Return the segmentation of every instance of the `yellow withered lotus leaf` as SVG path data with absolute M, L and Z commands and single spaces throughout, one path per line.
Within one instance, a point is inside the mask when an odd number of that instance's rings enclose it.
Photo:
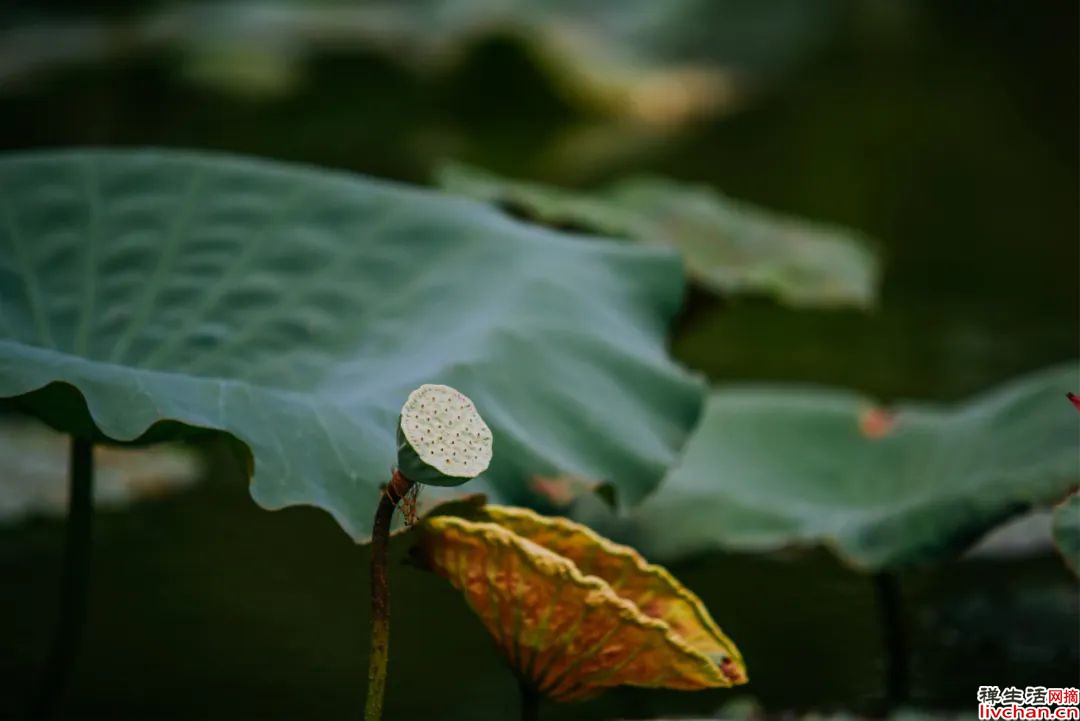
M 665 621 L 674 633 L 722 667 L 732 684 L 745 683 L 745 669 L 741 655 L 732 641 L 721 631 L 699 598 L 677 580 L 663 567 L 648 563 L 632 548 L 614 543 L 586 527 L 563 518 L 542 516 L 527 509 L 486 505 L 476 511 L 480 515 L 545 548 L 572 561 L 583 574 L 597 576 L 606 582 L 617 595 L 630 601 L 645 615 Z
M 633 549 L 615 544 L 566 519 L 543 517 L 524 509 L 488 506 L 469 511 L 465 516 L 440 515 L 426 518 L 420 527 L 419 560 L 464 593 L 469 604 L 480 617 L 515 671 L 542 693 L 557 701 L 572 701 L 590 697 L 610 686 L 625 685 L 694 690 L 746 683 L 745 667 L 737 649 L 715 624 L 699 599 L 662 568 L 647 563 Z

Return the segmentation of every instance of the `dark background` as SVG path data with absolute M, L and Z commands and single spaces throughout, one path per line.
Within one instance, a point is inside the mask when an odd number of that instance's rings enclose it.
M 54 64 L 0 82 L 0 148 L 11 149 L 73 145 L 149 145 L 217 149 L 342 168 L 425 184 L 437 162 L 451 157 L 517 176 L 582 187 L 645 170 L 712 184 L 732 195 L 784 211 L 852 226 L 878 239 L 887 261 L 880 308 L 875 311 L 791 311 L 763 299 L 695 300 L 673 337 L 676 356 L 714 380 L 801 380 L 854 387 L 889 400 L 911 397 L 950 401 L 1011 376 L 1078 355 L 1078 15 L 1076 2 L 829 2 L 828 23 L 796 61 L 770 73 L 748 103 L 725 114 L 662 132 L 628 127 L 569 103 L 524 42 L 498 32 L 475 40 L 453 65 L 435 74 L 420 74 L 372 48 L 342 48 L 308 57 L 290 90 L 270 96 L 230 91 L 197 81 L 168 47 Z M 72 715 L 108 718 L 357 718 L 362 704 L 366 646 L 366 556 L 322 513 L 300 509 L 266 514 L 247 498 L 242 474 L 221 450 L 208 448 L 209 478 L 192 492 L 99 517 L 89 632 L 76 683 L 64 706 Z M 873 710 L 880 695 L 880 636 L 870 581 L 820 551 L 760 557 L 715 554 L 674 567 L 744 650 L 753 682 L 744 689 L 687 695 L 625 690 L 583 706 L 545 709 L 551 718 L 598 718 L 712 710 L 737 695 L 753 695 L 769 709 Z M 972 712 L 978 684 L 1080 686 L 1080 628 L 1076 585 L 1056 557 L 968 560 L 904 575 L 918 706 Z M 515 712 L 515 685 L 462 600 L 440 580 L 403 568 L 397 575 L 388 718 L 510 718 Z M 31 693 L 56 614 L 62 523 L 36 519 L 0 526 L 0 715 L 16 717 Z M 63 20 L 85 12 L 81 2 L 10 5 L 7 29 L 45 17 Z M 593 139 L 581 153 L 566 151 L 568 136 Z M 113 18 L 133 14 L 131 5 L 109 10 Z

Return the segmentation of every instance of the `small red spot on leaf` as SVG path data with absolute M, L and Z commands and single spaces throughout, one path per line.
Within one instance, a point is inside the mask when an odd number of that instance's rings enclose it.
M 1080 411 L 1080 397 L 1073 393 L 1070 392 L 1066 394 L 1067 397 L 1078 411 Z
M 725 658 L 719 665 L 722 673 L 733 683 L 745 683 L 747 679 L 744 674 L 734 662 L 731 658 Z
M 530 484 L 533 490 L 557 506 L 567 506 L 573 501 L 577 494 L 576 490 L 573 486 L 572 479 L 565 477 L 552 477 L 534 476 Z
M 889 410 L 877 407 L 872 407 L 864 410 L 859 416 L 859 429 L 861 434 L 868 439 L 877 440 L 885 437 L 891 433 L 895 425 L 895 414 Z

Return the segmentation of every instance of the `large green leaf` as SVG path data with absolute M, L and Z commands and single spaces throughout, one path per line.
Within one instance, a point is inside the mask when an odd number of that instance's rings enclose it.
M 1080 416 L 1063 397 L 1067 389 L 1077 387 L 1077 364 L 1066 364 L 1025 377 L 952 408 L 903 403 L 891 412 L 880 409 L 869 398 L 847 391 L 771 387 L 722 389 L 715 392 L 680 466 L 674 469 L 654 496 L 634 510 L 631 533 L 644 552 L 663 558 L 714 548 L 765 550 L 795 544 L 826 543 L 857 566 L 874 569 L 935 560 L 962 548 L 994 525 L 1037 504 L 1046 504 L 1062 497 L 1079 478 Z
M 875 298 L 879 272 L 877 258 L 867 242 L 852 231 L 785 217 L 725 196 L 709 188 L 662 179 L 645 177 L 626 180 L 595 193 L 574 192 L 537 184 L 504 179 L 481 171 L 455 164 L 443 167 L 437 176 L 441 186 L 451 191 L 500 205 L 515 214 L 556 227 L 581 229 L 643 242 L 674 247 L 683 254 L 690 276 L 704 287 L 718 293 L 765 293 L 793 306 L 872 306 Z
M 253 458 L 251 495 L 266 509 L 306 503 L 328 510 L 353 537 L 366 536 L 380 484 L 388 479 L 395 456 L 394 428 L 398 411 L 409 390 L 427 381 L 457 386 L 474 400 L 495 434 L 495 459 L 488 474 L 468 490 L 488 490 L 513 503 L 530 502 L 527 480 L 535 474 L 571 473 L 613 480 L 624 499 L 638 500 L 654 487 L 699 415 L 701 385 L 669 360 L 664 347 L 664 333 L 683 293 L 678 261 L 672 254 L 579 239 L 514 222 L 477 203 L 374 180 L 286 165 L 216 156 L 145 151 L 12 154 L 0 160 L 0 397 L 24 396 L 20 403 L 63 430 L 121 441 L 167 438 L 196 429 L 224 430 L 245 445 Z
M 1080 491 L 1073 493 L 1055 508 L 1053 517 L 1052 532 L 1054 542 L 1068 566 L 1080 576 Z

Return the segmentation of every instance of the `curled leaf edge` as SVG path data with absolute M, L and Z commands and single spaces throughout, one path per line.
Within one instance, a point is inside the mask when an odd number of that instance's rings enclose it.
M 641 554 L 631 547 L 613 542 L 588 527 L 564 517 L 544 516 L 530 509 L 498 505 L 486 505 L 479 510 L 496 518 L 522 518 L 530 522 L 568 532 L 581 534 L 600 547 L 604 553 L 630 561 L 636 570 L 657 580 L 692 608 L 697 619 L 731 654 L 732 660 L 738 664 L 745 679 L 746 675 L 744 660 L 736 645 L 720 628 L 705 608 L 701 600 L 664 567 L 647 561 Z M 600 579 L 606 585 L 611 585 Z
M 426 530 L 442 531 L 448 526 L 466 535 L 479 536 L 486 542 L 512 547 L 522 559 L 540 573 L 559 576 L 564 581 L 568 580 L 580 588 L 599 594 L 599 602 L 611 606 L 621 619 L 638 626 L 660 632 L 666 641 L 679 652 L 707 671 L 708 683 L 700 683 L 699 688 L 731 687 L 737 684 L 725 675 L 719 666 L 704 653 L 694 648 L 685 640 L 664 620 L 651 617 L 642 612 L 636 604 L 618 595 L 608 583 L 599 577 L 583 573 L 574 562 L 494 522 L 476 521 L 453 515 L 440 515 L 426 518 L 420 527 Z M 606 544 L 617 545 L 601 538 Z M 747 679 L 744 671 L 742 683 Z

